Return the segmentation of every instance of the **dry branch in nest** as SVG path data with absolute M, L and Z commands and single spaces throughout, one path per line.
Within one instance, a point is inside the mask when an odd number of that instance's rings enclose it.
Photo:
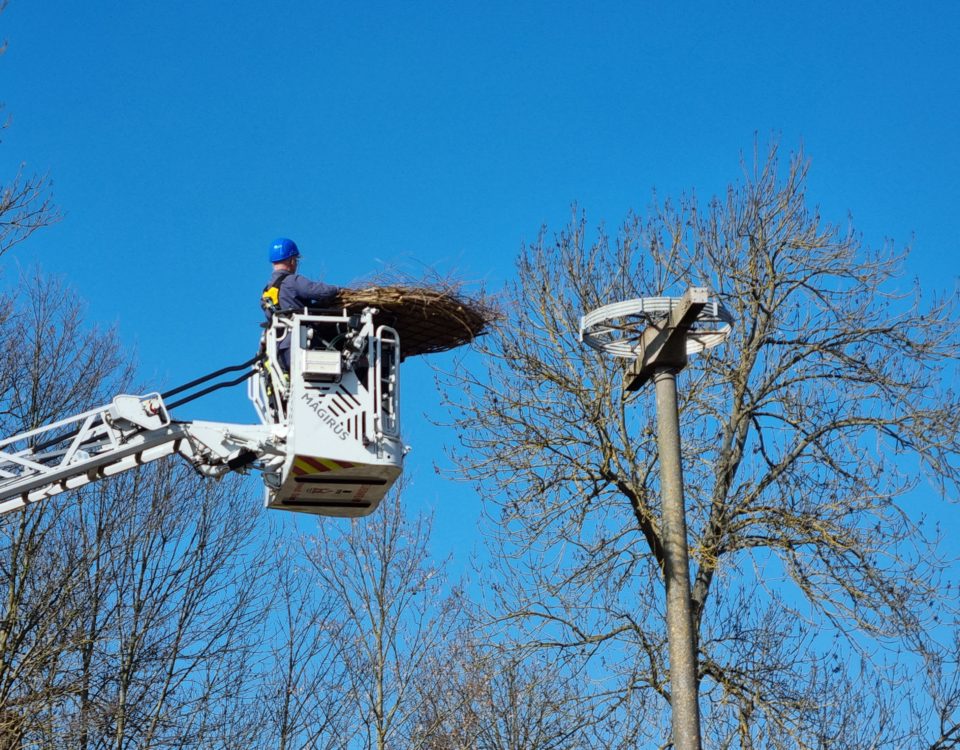
M 341 288 L 335 300 L 337 305 L 357 313 L 370 306 L 379 311 L 375 317 L 377 322 L 394 328 L 400 335 L 402 358 L 446 351 L 468 343 L 481 334 L 499 317 L 496 311 L 488 302 L 469 299 L 461 294 L 457 286 L 447 283 L 437 286 L 423 286 L 411 284 L 375 286 L 364 288 Z

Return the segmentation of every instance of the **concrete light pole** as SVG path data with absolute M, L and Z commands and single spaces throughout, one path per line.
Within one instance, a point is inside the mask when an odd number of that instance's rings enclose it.
M 702 287 L 692 287 L 680 298 L 645 298 L 607 305 L 582 317 L 580 331 L 581 341 L 596 349 L 632 360 L 625 379 L 625 390 L 636 391 L 652 378 L 655 385 L 658 429 L 658 446 L 661 477 L 662 534 L 664 551 L 664 575 L 666 594 L 666 614 L 670 667 L 673 745 L 678 750 L 700 750 L 700 732 L 696 642 L 693 627 L 677 401 L 676 374 L 686 366 L 688 355 L 718 345 L 730 334 L 732 317 L 717 301 L 709 302 L 709 291 Z

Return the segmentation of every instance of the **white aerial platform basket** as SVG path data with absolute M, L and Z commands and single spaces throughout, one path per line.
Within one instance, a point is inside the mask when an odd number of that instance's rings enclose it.
M 400 439 L 398 415 L 400 344 L 397 332 L 386 326 L 373 327 L 373 309 L 358 315 L 327 315 L 299 314 L 275 316 L 265 335 L 267 362 L 251 382 L 250 395 L 263 423 L 285 428 L 286 446 L 284 462 L 276 471 L 264 473 L 267 507 L 333 516 L 357 517 L 371 514 L 401 473 L 405 449 Z M 288 336 L 290 343 L 290 372 L 286 375 L 278 365 L 278 344 Z

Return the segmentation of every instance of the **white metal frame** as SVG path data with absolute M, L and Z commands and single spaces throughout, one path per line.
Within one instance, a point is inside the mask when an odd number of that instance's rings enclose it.
M 394 329 L 386 326 L 378 326 L 376 333 L 376 361 L 371 376 L 374 388 L 376 411 L 373 422 L 376 426 L 376 438 L 379 443 L 384 436 L 399 437 L 400 430 L 398 405 L 399 401 L 399 380 L 398 376 L 399 360 L 399 335 Z M 385 356 L 385 351 L 389 351 L 389 357 Z M 385 359 L 388 366 L 384 368 Z
M 388 326 L 381 325 L 374 328 L 373 319 L 376 310 L 368 307 L 360 315 L 361 326 L 353 331 L 344 348 L 353 359 L 366 355 L 371 364 L 363 387 L 373 396 L 367 415 L 366 439 L 379 444 L 385 437 L 395 439 L 400 435 L 399 407 L 399 373 L 400 339 L 396 330 Z M 314 324 L 348 324 L 352 316 L 345 312 L 340 315 L 320 315 L 295 313 L 288 316 L 276 316 L 265 331 L 264 342 L 266 362 L 248 384 L 248 395 L 262 423 L 268 425 L 283 424 L 288 420 L 286 401 L 290 394 L 290 375 L 282 372 L 278 363 L 277 346 L 284 336 L 291 336 L 291 369 L 297 367 L 302 339 Z M 280 394 L 281 398 L 272 398 L 271 394 Z M 351 362 L 347 362 L 345 371 L 350 369 Z
M 672 312 L 681 302 L 682 298 L 668 297 L 648 297 L 628 300 L 605 305 L 582 316 L 580 324 L 580 341 L 596 350 L 605 352 L 619 358 L 635 359 L 637 347 L 642 331 L 651 326 L 655 328 L 666 321 Z M 716 346 L 723 342 L 731 332 L 733 320 L 731 315 L 715 297 L 702 310 L 692 328 L 687 332 L 686 347 L 687 354 L 695 354 Z

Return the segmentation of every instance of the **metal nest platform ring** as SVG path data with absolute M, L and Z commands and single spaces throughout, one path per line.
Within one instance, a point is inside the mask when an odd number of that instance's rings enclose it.
M 621 358 L 634 359 L 643 331 L 650 327 L 659 328 L 665 324 L 673 310 L 679 306 L 683 300 L 677 297 L 648 297 L 628 300 L 603 306 L 582 316 L 580 326 L 580 340 L 592 348 Z M 718 345 L 724 341 L 732 330 L 733 317 L 715 298 L 706 303 L 687 333 L 686 344 L 686 354 L 695 354 Z

